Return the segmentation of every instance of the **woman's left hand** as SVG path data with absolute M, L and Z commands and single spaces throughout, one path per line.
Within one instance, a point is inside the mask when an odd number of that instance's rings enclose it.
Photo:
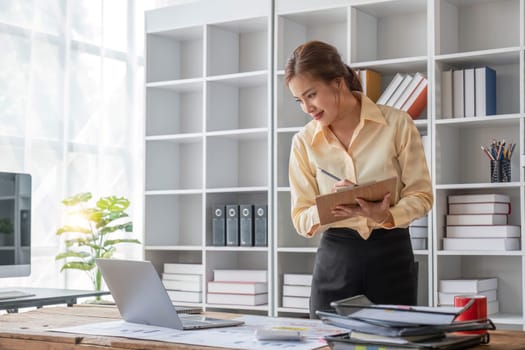
M 390 200 L 391 194 L 387 193 L 381 202 L 371 202 L 364 200 L 360 198 L 356 198 L 357 205 L 338 205 L 332 210 L 332 214 L 337 217 L 348 217 L 363 216 L 371 219 L 378 223 L 383 223 L 387 221 L 391 216 L 389 209 L 390 207 Z

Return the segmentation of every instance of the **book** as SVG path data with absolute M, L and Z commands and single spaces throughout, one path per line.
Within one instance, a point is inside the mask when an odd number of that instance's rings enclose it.
M 324 225 L 334 222 L 346 219 L 345 217 L 337 217 L 332 214 L 332 209 L 338 205 L 355 205 L 356 203 L 355 198 L 361 198 L 368 201 L 382 201 L 387 192 L 391 192 L 391 205 L 394 205 L 395 196 L 395 192 L 397 181 L 397 177 L 391 177 L 383 180 L 374 181 L 359 185 L 349 186 L 344 190 L 317 196 L 316 201 L 317 208 L 320 220 L 320 224 Z
M 404 78 L 404 74 L 397 72 L 394 76 L 379 98 L 376 102 L 378 104 L 385 104 L 397 88 Z
M 167 290 L 169 297 L 172 302 L 193 302 L 198 303 L 202 302 L 202 292 L 183 291 L 171 290 Z
M 398 99 L 403 93 L 413 79 L 413 76 L 409 74 L 406 74 L 401 82 L 394 92 L 390 97 L 384 105 L 393 106 Z
M 472 250 L 495 251 L 511 251 L 520 250 L 520 238 L 443 238 L 443 250 Z
M 452 70 L 445 70 L 447 71 L 442 71 L 441 76 L 441 98 L 442 118 L 451 118 L 453 115 L 453 99 L 452 76 Z
M 411 238 L 427 238 L 428 236 L 428 227 L 409 226 L 409 233 Z
M 475 117 L 475 87 L 474 68 L 468 68 L 464 70 L 464 117 Z
M 387 343 L 385 341 L 381 342 L 376 342 L 369 340 L 364 341 L 357 339 L 352 339 L 350 336 L 351 333 L 346 333 L 344 334 L 325 336 L 325 338 L 331 350 L 403 350 L 410 349 L 414 350 L 443 349 L 449 350 L 454 349 L 465 349 L 484 343 L 484 336 L 479 334 L 465 335 L 452 335 L 448 334 L 444 337 L 418 342 L 401 343 L 397 342 Z
M 496 114 L 496 74 L 495 70 L 486 66 L 475 69 L 475 77 L 476 91 L 475 95 L 476 103 L 476 116 L 487 116 Z
M 424 78 L 414 91 L 408 98 L 401 108 L 401 110 L 406 111 L 413 119 L 417 119 L 426 107 L 427 103 L 427 98 L 428 82 L 426 78 Z
M 208 293 L 228 293 L 247 294 L 251 294 L 268 293 L 268 284 L 264 282 L 230 282 L 208 281 Z
M 453 78 L 453 113 L 455 118 L 465 117 L 464 116 L 464 71 L 461 69 L 457 70 L 454 70 L 452 80 Z
M 412 249 L 415 250 L 426 250 L 427 248 L 427 238 L 415 238 L 411 237 L 410 239 L 411 241 Z
M 453 306 L 454 304 L 454 297 L 459 294 L 457 293 L 438 292 L 438 301 L 439 305 L 446 306 Z M 476 295 L 482 295 L 486 297 L 488 302 L 497 300 L 497 289 L 494 289 L 490 290 L 483 291 L 476 293 Z
M 510 198 L 508 195 L 492 193 L 490 194 L 476 194 L 454 195 L 448 195 L 448 204 L 459 203 L 484 203 L 493 202 L 506 203 L 510 202 Z
M 480 238 L 484 237 L 491 238 L 491 237 L 495 238 L 500 237 L 502 238 L 521 237 L 520 226 L 512 225 L 478 225 L 474 226 L 462 225 L 457 226 L 446 226 L 446 237 L 453 238 Z
M 310 299 L 309 297 L 287 296 L 283 296 L 282 299 L 282 303 L 283 307 L 292 308 L 305 309 L 309 309 L 309 305 Z
M 474 294 L 484 291 L 496 289 L 498 288 L 498 279 L 495 277 L 490 277 L 488 278 L 464 279 L 443 279 L 439 281 L 439 291 L 444 292 L 451 293 Z
M 250 306 L 263 305 L 268 303 L 268 293 L 254 294 L 245 294 L 223 293 L 210 293 L 210 291 L 207 295 L 207 302 L 210 304 L 240 305 Z
M 363 93 L 373 101 L 376 102 L 379 98 L 381 94 L 381 75 L 380 73 L 370 69 L 363 69 L 359 71 L 359 74 L 363 90 Z
M 507 225 L 507 215 L 503 214 L 453 214 L 451 215 L 446 215 L 446 219 L 447 225 L 453 226 L 454 225 Z
M 268 283 L 268 270 L 254 270 L 232 269 L 215 269 L 214 272 L 214 281 L 221 282 L 261 282 Z
M 353 319 L 357 319 L 369 322 L 377 322 L 394 327 L 405 327 L 417 325 L 443 325 L 452 323 L 458 315 L 467 309 L 467 305 L 461 308 L 456 307 L 448 308 L 439 307 L 417 306 L 382 304 L 373 304 L 365 295 L 359 295 L 331 302 L 330 305 L 335 308 L 338 314 L 350 316 Z
M 164 263 L 164 273 L 168 273 L 191 274 L 203 274 L 203 265 L 201 264 L 197 264 L 177 263 Z
M 163 278 L 162 282 L 165 288 L 169 290 L 189 291 L 198 292 L 202 291 L 202 286 L 201 282 L 192 281 L 170 280 L 164 280 Z
M 198 274 L 191 274 L 171 273 L 162 273 L 162 279 L 165 280 L 187 281 L 191 281 L 201 283 L 202 279 L 202 275 Z
M 296 285 L 311 286 L 312 282 L 312 275 L 310 274 L 297 274 L 285 273 L 283 276 L 283 284 L 286 285 Z
M 290 285 L 285 285 L 287 284 L 283 285 L 283 296 L 291 296 L 306 297 L 310 297 L 311 292 L 311 288 L 310 286 Z
M 419 72 L 417 72 L 413 77 L 410 82 L 399 97 L 398 97 L 396 101 L 394 102 L 393 107 L 396 108 L 400 109 L 417 87 L 423 80 L 425 78 L 423 74 Z
M 510 203 L 505 203 L 491 202 L 489 203 L 453 203 L 448 205 L 448 213 L 451 214 L 511 214 L 511 207 Z

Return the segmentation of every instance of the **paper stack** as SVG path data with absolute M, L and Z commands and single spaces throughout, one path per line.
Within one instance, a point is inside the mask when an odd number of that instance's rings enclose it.
M 464 279 L 444 279 L 439 281 L 438 298 L 438 302 L 440 306 L 454 306 L 454 295 L 484 295 L 487 299 L 487 315 L 494 314 L 499 312 L 499 303 L 497 297 L 498 279 L 495 277 L 490 277 L 486 278 Z
M 297 274 L 285 273 L 283 276 L 283 289 L 282 306 L 288 308 L 304 309 L 308 313 L 312 279 L 312 274 Z
M 423 217 L 415 220 L 410 224 L 409 229 L 410 237 L 412 245 L 413 250 L 424 250 L 428 249 L 428 215 Z
M 490 319 L 484 320 L 455 322 L 456 317 L 470 307 L 469 303 L 461 308 L 447 307 L 431 307 L 396 305 L 378 305 L 371 303 L 364 295 L 360 295 L 331 303 L 338 313 L 322 312 L 318 310 L 317 314 L 324 322 L 337 327 L 348 329 L 348 333 L 325 337 L 331 349 L 336 350 L 379 348 L 392 349 L 402 349 L 406 348 L 419 349 L 456 349 L 474 346 L 490 340 L 485 334 L 460 335 L 454 332 L 465 331 L 496 329 Z
M 214 280 L 208 282 L 207 304 L 214 304 L 233 305 L 242 306 L 249 306 L 264 305 L 268 303 L 268 274 L 267 270 L 232 270 L 216 269 L 214 272 Z
M 164 263 L 164 271 L 162 275 L 162 282 L 167 290 L 169 296 L 172 302 L 179 304 L 184 303 L 202 303 L 202 287 L 203 265 L 199 264 L 169 263 Z
M 511 203 L 509 195 L 499 194 L 467 194 L 463 195 L 452 195 L 448 196 L 448 214 L 446 217 L 446 227 L 445 238 L 443 238 L 443 250 L 486 250 L 501 251 L 520 250 L 521 233 L 520 226 L 508 224 L 508 216 L 511 212 Z

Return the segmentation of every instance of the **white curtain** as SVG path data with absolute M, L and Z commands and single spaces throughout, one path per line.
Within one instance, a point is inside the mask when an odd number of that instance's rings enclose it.
M 92 192 L 95 198 L 110 195 L 123 196 L 131 200 L 130 214 L 134 224 L 133 237 L 143 240 L 143 75 L 143 27 L 144 9 L 155 7 L 155 2 L 136 0 L 0 0 L 0 171 L 26 172 L 32 174 L 33 186 L 32 223 L 32 276 L 0 279 L 0 287 L 14 286 L 59 287 L 91 289 L 91 282 L 85 273 L 75 270 L 65 273 L 60 272 L 61 261 L 56 262 L 54 258 L 60 248 L 60 240 L 55 231 L 63 222 L 65 210 L 61 202 L 63 198 L 79 192 Z M 142 246 L 127 245 L 117 251 L 116 257 L 142 258 Z

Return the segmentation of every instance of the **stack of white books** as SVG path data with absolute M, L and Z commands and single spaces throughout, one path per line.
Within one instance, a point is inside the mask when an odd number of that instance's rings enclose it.
M 445 306 L 449 307 L 454 305 L 454 297 L 457 295 L 484 295 L 487 299 L 487 315 L 494 314 L 499 312 L 499 303 L 497 297 L 498 279 L 495 277 L 489 277 L 485 278 L 465 279 L 444 279 L 439 281 L 438 300 L 439 306 Z
M 508 224 L 508 216 L 511 211 L 511 204 L 509 195 L 499 194 L 467 194 L 463 195 L 452 195 L 448 196 L 448 214 L 446 217 L 446 227 L 445 238 L 443 238 L 443 250 L 484 250 L 501 251 L 520 250 L 521 232 L 520 226 Z
M 214 270 L 214 280 L 207 283 L 207 304 L 221 304 L 228 305 L 249 306 L 266 305 L 268 302 L 268 270 L 240 270 L 236 269 L 232 270 L 220 269 Z
M 312 274 L 295 274 L 285 273 L 283 276 L 283 289 L 282 306 L 287 308 L 291 308 L 302 309 L 308 311 L 309 309 L 310 292 L 311 292 Z
M 425 216 L 415 220 L 410 224 L 409 228 L 410 238 L 412 245 L 413 250 L 424 250 L 428 249 L 428 216 Z
M 202 303 L 202 290 L 203 266 L 202 264 L 169 263 L 164 263 L 164 271 L 162 274 L 162 282 L 167 290 L 170 299 L 175 303 Z

